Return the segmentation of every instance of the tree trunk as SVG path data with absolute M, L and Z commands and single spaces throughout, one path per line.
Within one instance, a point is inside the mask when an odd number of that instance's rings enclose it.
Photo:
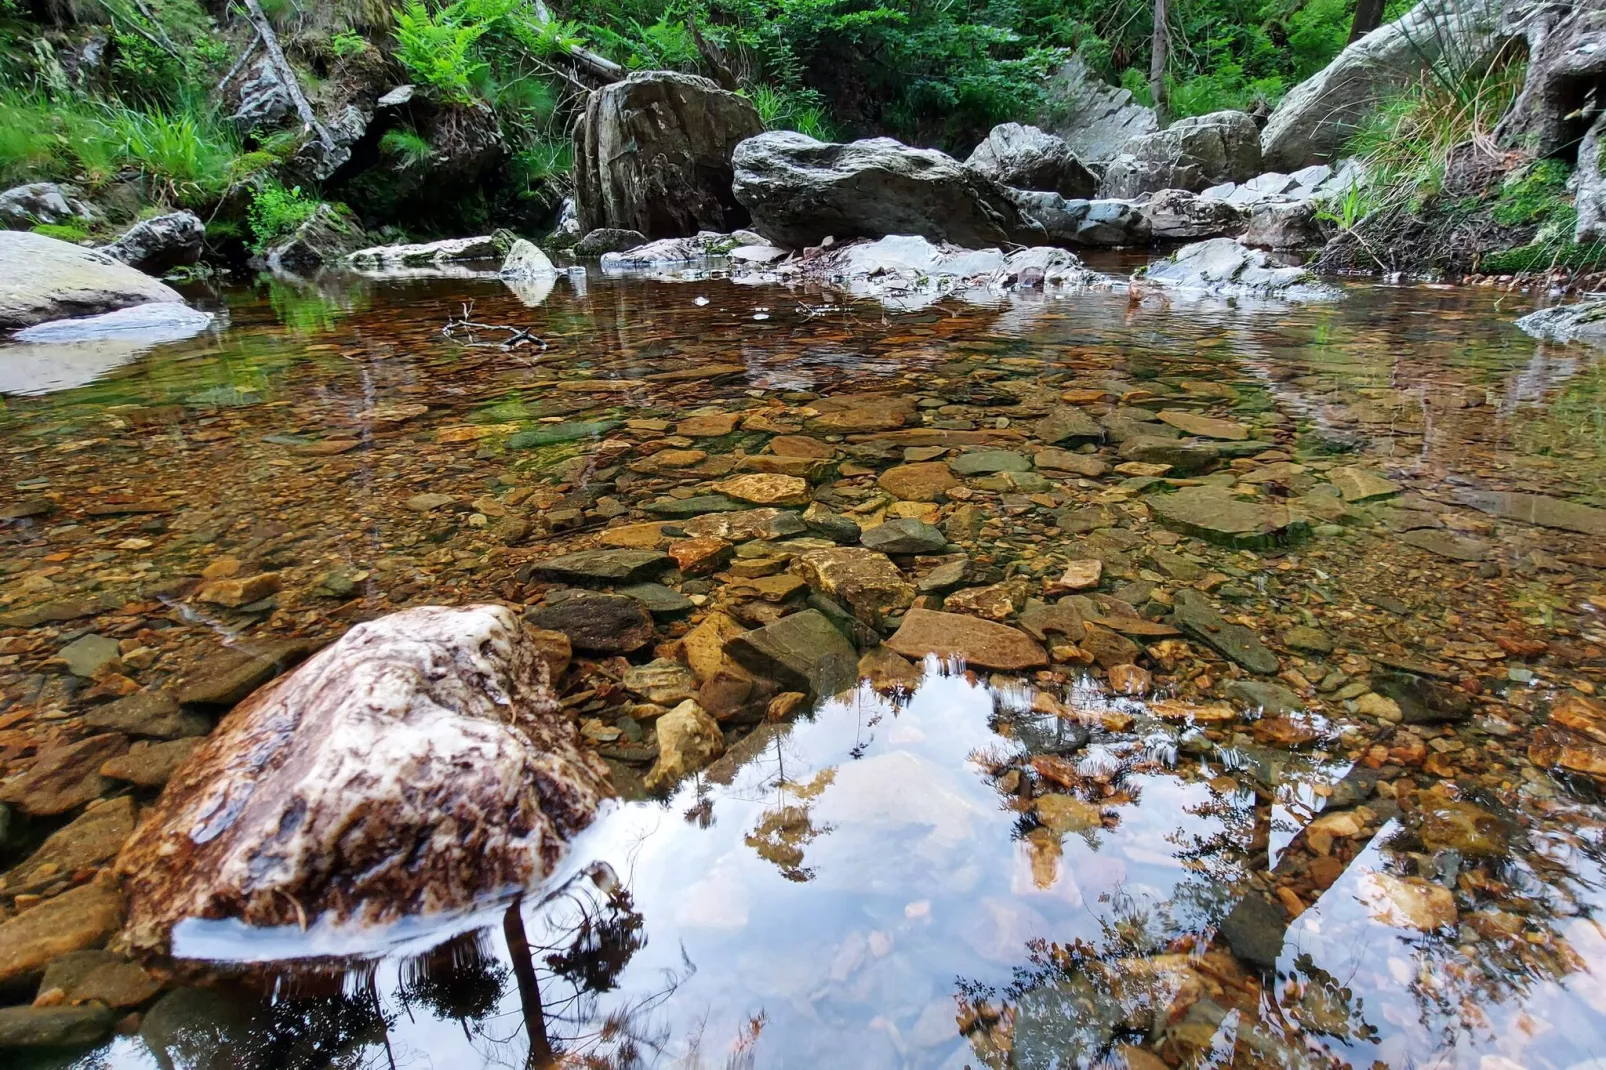
M 1358 0 L 1349 36 L 1348 43 L 1353 43 L 1381 25 L 1385 4 L 1384 0 Z
M 294 71 L 287 61 L 271 24 L 260 5 L 259 0 L 245 0 L 247 16 L 255 28 L 297 111 L 306 128 L 314 134 L 326 150 L 334 150 L 334 142 L 328 131 L 317 118 L 310 104 L 302 91 Z
M 1165 80 L 1169 49 L 1168 12 L 1168 0 L 1155 0 L 1150 74 L 1149 83 L 1153 108 L 1158 122 L 1163 127 L 1167 121 L 1168 101 Z
M 504 914 L 503 930 L 520 998 L 529 1044 L 529 1052 L 526 1065 L 534 1070 L 543 1070 L 553 1064 L 554 1053 L 548 1033 L 537 978 L 521 912 L 522 897 L 513 902 Z

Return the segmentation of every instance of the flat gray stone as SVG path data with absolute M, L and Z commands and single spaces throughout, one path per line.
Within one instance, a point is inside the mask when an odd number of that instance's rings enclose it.
M 1484 491 L 1463 489 L 1453 492 L 1457 501 L 1491 515 L 1535 525 L 1590 535 L 1606 535 L 1606 510 L 1595 508 L 1545 496 L 1518 492 Z
M 616 593 L 633 598 L 641 602 L 655 618 L 672 617 L 688 612 L 694 608 L 694 603 L 684 595 L 673 589 L 659 583 L 641 583 L 616 588 Z
M 1249 628 L 1225 622 L 1201 592 L 1184 587 L 1175 594 L 1173 619 L 1177 627 L 1189 635 L 1205 643 L 1226 657 L 1252 672 L 1263 675 L 1275 674 L 1280 667 L 1280 660 Z
M 101 706 L 90 708 L 85 715 L 85 726 L 101 731 L 121 732 L 129 735 L 163 739 L 173 739 L 205 735 L 213 728 L 211 719 L 199 713 L 183 710 L 174 698 L 162 692 L 143 691 Z
M 1282 685 L 1265 681 L 1247 680 L 1234 680 L 1227 685 L 1226 692 L 1228 697 L 1245 706 L 1262 710 L 1269 715 L 1299 712 L 1308 706 L 1297 694 Z
M 916 554 L 941 552 L 947 545 L 947 538 L 935 527 L 913 518 L 898 518 L 865 530 L 861 535 L 860 542 L 863 547 L 887 554 Z
M 1224 545 L 1242 548 L 1263 548 L 1279 544 L 1308 533 L 1308 523 L 1283 505 L 1237 499 L 1218 487 L 1184 487 L 1173 494 L 1155 494 L 1145 500 L 1160 522 L 1173 530 Z
M 1124 440 L 1119 451 L 1120 460 L 1170 465 L 1175 475 L 1190 475 L 1209 471 L 1219 462 L 1223 451 L 1219 445 L 1173 439 L 1145 433 Z
M 755 674 L 773 679 L 784 688 L 803 691 L 818 697 L 834 695 L 857 681 L 858 654 L 851 643 L 818 610 L 810 609 L 788 615 L 773 623 L 732 638 L 726 649 L 737 662 Z
M 536 571 L 549 578 L 573 582 L 597 582 L 624 583 L 646 580 L 674 566 L 673 558 L 661 552 L 635 549 L 585 550 L 534 563 Z
M 44 1007 L 22 1006 L 0 1008 L 0 1049 L 38 1049 L 86 1047 L 98 1043 L 110 1034 L 116 1017 L 110 1008 L 94 1003 L 88 1003 L 78 1006 L 56 1006 Z
M 709 494 L 683 499 L 666 497 L 647 502 L 641 507 L 647 512 L 657 516 L 679 519 L 689 518 L 711 513 L 739 511 L 749 509 L 749 505 L 720 494 Z
M 1397 535 L 1398 541 L 1450 560 L 1472 563 L 1484 561 L 1491 549 L 1491 544 L 1485 541 L 1451 535 L 1445 532 L 1431 529 L 1414 529 Z
M 534 627 L 565 633 L 575 649 L 605 653 L 630 653 L 646 645 L 653 638 L 653 621 L 648 609 L 642 602 L 625 595 L 579 590 L 566 590 L 549 593 L 545 602 L 528 610 L 524 618 Z
M 90 678 L 111 662 L 119 658 L 120 650 L 117 640 L 95 634 L 89 634 L 80 637 L 62 648 L 57 654 L 66 661 L 69 670 L 76 676 Z
M 982 450 L 962 454 L 948 462 L 951 471 L 958 476 L 968 476 L 1007 472 L 1023 473 L 1032 470 L 1032 463 L 1029 458 L 1017 452 L 1002 450 Z

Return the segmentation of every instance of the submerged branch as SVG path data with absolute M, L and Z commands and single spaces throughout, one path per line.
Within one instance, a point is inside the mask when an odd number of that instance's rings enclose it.
M 472 302 L 465 302 L 462 307 L 462 315 L 458 318 L 449 318 L 442 329 L 442 334 L 450 340 L 467 347 L 494 347 L 503 350 L 510 350 L 526 345 L 534 345 L 544 352 L 549 348 L 546 341 L 533 333 L 533 329 L 509 324 L 496 324 L 476 322 L 470 318 L 472 314 Z M 501 341 L 485 341 L 475 337 L 475 332 L 489 332 L 493 331 L 506 332 L 509 336 Z M 467 333 L 467 339 L 456 337 L 459 331 Z

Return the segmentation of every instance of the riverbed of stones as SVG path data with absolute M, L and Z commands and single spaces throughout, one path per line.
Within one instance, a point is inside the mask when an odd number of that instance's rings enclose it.
M 1554 497 L 1422 482 L 1382 464 L 1352 427 L 1289 417 L 1262 392 L 1213 379 L 1129 374 L 1117 365 L 1071 367 L 980 349 L 877 378 L 847 373 L 813 391 L 746 389 L 746 366 L 703 362 L 629 377 L 581 367 L 550 369 L 544 409 L 514 413 L 418 387 L 360 409 L 319 397 L 292 402 L 290 433 L 262 434 L 286 413 L 254 403 L 194 418 L 180 406 L 113 407 L 92 430 L 65 424 L 8 447 L 29 472 L 0 501 L 7 550 L 0 622 L 0 990 L 0 1045 L 80 1044 L 139 1028 L 170 974 L 120 953 L 122 905 L 112 864 L 146 804 L 227 709 L 356 622 L 405 605 L 493 600 L 518 607 L 544 644 L 558 695 L 627 798 L 665 792 L 765 726 L 807 715 L 814 702 L 865 680 L 893 694 L 939 664 L 1031 684 L 1034 708 L 1093 740 L 1141 742 L 1159 731 L 1178 748 L 1177 776 L 1207 775 L 1205 758 L 1239 755 L 1230 778 L 1269 804 L 1290 764 L 1351 763 L 1281 861 L 1261 860 L 1217 947 L 1243 970 L 1268 966 L 1270 939 L 1315 902 L 1389 820 L 1404 823 L 1420 847 L 1382 891 L 1407 926 L 1428 932 L 1503 910 L 1502 947 L 1544 928 L 1490 878 L 1523 806 L 1551 806 L 1561 777 L 1587 793 L 1606 770 L 1599 538 L 1606 513 Z M 1119 786 L 1071 761 L 1059 746 L 987 772 L 1035 826 L 1038 852 L 1121 803 Z M 978 1004 L 967 1031 L 1007 1048 L 1004 1010 Z M 1474 860 L 1448 889 L 1431 865 L 1446 850 Z M 218 471 L 261 478 L 249 502 L 218 486 Z M 1138 714 L 1078 700 L 1078 693 L 1144 699 Z

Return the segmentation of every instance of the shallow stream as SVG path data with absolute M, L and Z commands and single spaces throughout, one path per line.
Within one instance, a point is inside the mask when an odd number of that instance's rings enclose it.
M 1533 301 L 1488 290 L 1354 285 L 1333 305 L 1248 305 L 1112 292 L 941 300 L 921 309 L 709 279 L 609 279 L 593 274 L 521 295 L 494 278 L 287 281 L 191 295 L 227 320 L 215 335 L 39 374 L 0 405 L 0 763 L 21 772 L 103 700 L 200 671 L 230 643 L 322 637 L 406 604 L 540 601 L 530 564 L 666 515 L 782 438 L 814 438 L 830 467 L 810 469 L 813 499 L 869 528 L 897 516 L 922 518 L 1037 600 L 1072 561 L 1102 562 L 1078 609 L 1108 639 L 1048 646 L 1052 667 L 1014 675 L 867 658 L 860 684 L 780 723 L 726 722 L 727 754 L 662 800 L 643 797 L 653 731 L 619 683 L 626 669 L 667 651 L 713 606 L 758 626 L 806 597 L 724 571 L 667 578 L 685 608 L 663 607 L 652 643 L 624 657 L 578 653 L 562 692 L 627 796 L 601 814 L 548 885 L 476 915 L 364 935 L 189 926 L 174 947 L 209 983 L 171 989 L 104 1047 L 37 1063 L 91 1067 L 746 1067 L 1413 1066 L 1498 1070 L 1606 1067 L 1606 816 L 1591 774 L 1606 728 L 1592 697 L 1606 682 L 1606 535 L 1469 492 L 1520 492 L 1606 509 L 1606 369 L 1588 349 L 1540 345 L 1510 325 Z M 1210 475 L 1126 467 L 1111 443 L 1082 451 L 1107 471 L 996 467 L 925 503 L 880 493 L 881 473 L 982 446 L 1034 453 L 1045 445 L 1033 428 L 1057 404 L 1119 424 L 1182 411 L 1247 429 Z M 1226 545 L 1196 524 L 1161 522 L 1155 495 L 1213 485 L 1255 502 L 1322 509 L 1280 536 Z M 1276 655 L 1278 672 L 1256 675 L 1164 623 L 1182 588 L 1196 589 Z M 279 576 L 260 600 L 231 608 L 187 599 L 182 581 L 208 570 Z M 86 633 L 120 639 L 121 671 L 75 675 L 58 651 Z M 899 409 L 926 445 L 873 425 L 817 430 L 818 414 Z M 0 840 L 0 868 L 14 865 L 61 821 L 34 819 Z M 452 318 L 523 328 L 538 342 L 499 348 L 508 331 L 442 327 Z M 688 417 L 742 416 L 712 437 L 675 434 Z M 1389 492 L 1340 492 L 1352 468 L 1390 480 Z M 747 543 L 734 563 L 788 560 L 785 546 Z M 912 580 L 941 564 L 931 555 L 899 558 Z M 1015 622 L 1022 600 L 973 610 Z M 1570 702 L 1569 736 L 1545 722 Z

